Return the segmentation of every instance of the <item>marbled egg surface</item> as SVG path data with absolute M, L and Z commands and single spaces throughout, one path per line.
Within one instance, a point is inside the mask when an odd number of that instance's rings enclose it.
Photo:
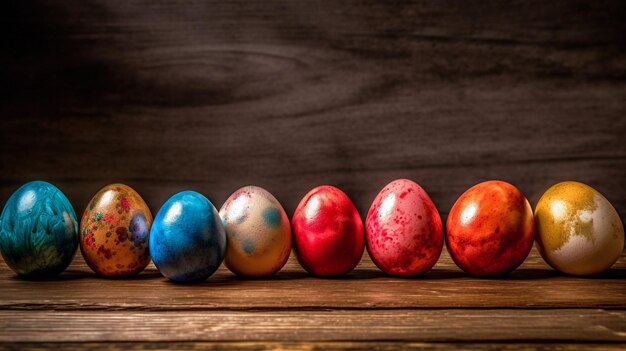
M 600 273 L 606 270 L 616 262 L 624 248 L 624 228 L 618 213 L 607 199 L 592 187 L 578 182 L 569 181 L 556 184 L 549 188 L 539 200 L 535 210 L 535 217 L 537 234 L 536 240 L 539 251 L 546 262 L 555 269 L 568 274 L 577 275 L 588 275 Z
M 363 254 L 365 243 L 363 223 L 357 210 L 350 198 L 341 190 L 333 186 L 319 186 L 308 192 L 300 202 L 294 213 L 292 220 L 292 226 L 294 237 L 294 249 L 298 260 L 303 268 L 312 274 L 320 276 L 336 276 L 346 274 L 352 270 L 359 262 Z
M 86 263 L 97 273 L 104 276 L 129 276 L 140 272 L 146 267 L 150 260 L 148 243 L 150 229 L 153 218 L 149 209 L 139 194 L 127 185 L 121 184 L 112 184 L 104 187 L 92 198 L 83 214 L 80 227 L 81 239 L 81 250 Z
M 219 211 L 225 230 L 228 242 L 225 260 L 226 266 L 234 273 L 242 276 L 259 277 L 272 275 L 281 269 L 288 259 L 291 249 L 292 243 L 290 222 L 282 206 L 274 196 L 263 188 L 255 186 L 247 186 L 238 190 L 229 197 Z
M 30 278 L 41 278 L 55 275 L 65 270 L 74 256 L 78 245 L 78 224 L 75 212 L 67 197 L 57 188 L 52 184 L 42 181 L 32 181 L 23 185 L 13 193 L 7 201 L 0 217 L 0 250 L 5 261 L 10 268 L 19 275 Z
M 203 281 L 215 272 L 224 259 L 227 243 L 225 232 L 219 214 L 211 202 L 201 194 L 194 191 L 184 191 L 174 195 L 165 202 L 158 212 L 153 223 L 150 235 L 150 250 L 154 264 L 165 277 L 175 282 L 184 283 Z
M 412 276 L 424 273 L 433 267 L 442 252 L 443 244 L 443 229 L 441 219 L 436 207 L 424 189 L 414 182 L 407 179 L 398 179 L 385 186 L 375 198 L 369 210 L 366 220 L 366 239 L 368 252 L 374 263 L 387 274 L 401 276 Z
M 495 276 L 509 273 L 518 267 L 527 257 L 532 247 L 534 240 L 534 223 L 532 209 L 528 201 L 522 192 L 510 183 L 497 180 L 492 180 L 477 184 L 466 191 L 457 199 L 448 216 L 446 226 L 446 243 L 450 254 L 456 264 L 466 272 L 478 276 Z

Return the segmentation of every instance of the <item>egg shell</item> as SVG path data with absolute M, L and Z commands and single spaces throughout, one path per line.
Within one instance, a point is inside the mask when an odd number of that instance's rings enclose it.
M 363 254 L 365 244 L 363 224 L 356 207 L 345 193 L 336 187 L 326 185 L 314 188 L 303 197 L 295 211 L 292 220 L 292 227 L 294 238 L 294 250 L 299 262 L 305 270 L 314 275 L 321 276 L 335 276 L 347 274 L 358 264 Z
M 567 181 L 553 185 L 540 198 L 535 209 L 536 235 L 537 246 L 541 255 L 548 264 L 558 271 L 574 275 L 589 275 L 601 273 L 611 267 L 620 256 L 624 247 L 624 227 L 618 213 L 608 200 L 600 193 L 588 185 L 572 181 Z
M 150 261 L 149 246 L 149 234 L 153 218 L 151 212 L 142 198 L 135 190 L 125 184 L 110 184 L 98 191 L 87 205 L 82 217 L 80 227 L 80 248 L 85 261 L 93 271 L 103 276 L 118 277 L 134 275 L 142 271 Z
M 7 265 L 20 276 L 33 279 L 50 277 L 58 274 L 65 270 L 72 260 L 78 245 L 78 224 L 75 212 L 67 197 L 56 187 L 48 182 L 40 181 L 33 181 L 24 184 L 13 193 L 7 201 L 0 216 L 0 251 Z
M 204 280 L 214 273 L 222 262 L 225 254 L 227 242 L 223 225 L 217 211 L 211 202 L 201 194 L 194 191 L 184 191 L 174 195 L 165 202 L 158 212 L 153 223 L 150 235 L 150 250 L 154 264 L 164 276 L 174 282 L 185 283 L 197 282 Z
M 385 273 L 397 276 L 413 276 L 421 274 L 431 269 L 435 264 L 440 256 L 443 246 L 443 228 L 440 216 L 433 202 L 424 189 L 414 182 L 407 179 L 399 179 L 391 182 L 380 191 L 374 200 L 368 212 L 366 219 L 366 240 L 368 252 L 374 263 Z
M 234 273 L 241 276 L 256 277 L 269 276 L 279 271 L 288 260 L 292 245 L 291 228 L 289 220 L 282 206 L 274 196 L 263 188 L 255 186 L 246 186 L 233 193 L 226 201 L 219 212 L 224 226 L 227 238 L 227 248 L 225 260 L 225 265 Z
M 456 264 L 466 272 L 476 276 L 495 276 L 505 274 L 514 270 L 523 262 L 528 255 L 532 247 L 534 239 L 534 223 L 532 209 L 528 201 L 521 191 L 509 183 L 502 181 L 493 180 L 477 184 L 461 195 L 454 204 L 449 214 L 446 225 L 446 243 L 450 254 Z

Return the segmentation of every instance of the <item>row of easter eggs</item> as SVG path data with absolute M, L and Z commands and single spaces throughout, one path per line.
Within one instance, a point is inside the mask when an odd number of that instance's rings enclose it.
M 339 276 L 349 272 L 359 263 L 366 245 L 373 262 L 386 274 L 398 276 L 416 276 L 431 269 L 440 256 L 445 238 L 451 257 L 461 269 L 474 276 L 495 276 L 505 274 L 517 268 L 527 257 L 535 240 L 543 259 L 556 270 L 575 275 L 597 274 L 609 268 L 620 257 L 624 244 L 624 229 L 618 213 L 605 197 L 589 186 L 576 182 L 561 182 L 549 188 L 540 199 L 533 214 L 530 204 L 520 190 L 504 181 L 488 181 L 475 185 L 460 196 L 449 213 L 445 233 L 439 213 L 426 191 L 412 180 L 398 179 L 385 186 L 375 198 L 366 217 L 365 226 L 354 204 L 344 192 L 334 186 L 320 186 L 307 193 L 296 208 L 291 223 L 279 201 L 266 190 L 255 186 L 242 187 L 229 197 L 219 212 L 205 196 L 193 191 L 184 191 L 176 194 L 165 202 L 153 220 L 150 210 L 137 192 L 124 184 L 112 184 L 101 189 L 89 203 L 79 224 L 72 206 L 61 191 L 47 182 L 35 181 L 24 184 L 9 198 L 0 217 L 0 249 L 6 263 L 19 275 L 34 278 L 59 274 L 69 265 L 79 244 L 86 263 L 97 273 L 104 276 L 130 276 L 143 270 L 151 259 L 164 276 L 175 282 L 201 281 L 212 275 L 222 262 L 236 275 L 252 277 L 269 276 L 279 271 L 286 262 L 293 246 L 298 260 L 304 269 L 316 276 Z

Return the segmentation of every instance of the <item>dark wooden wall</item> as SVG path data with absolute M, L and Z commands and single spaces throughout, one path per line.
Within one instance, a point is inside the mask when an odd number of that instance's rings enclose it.
M 228 195 L 241 186 L 255 184 L 267 188 L 281 200 L 290 215 L 308 189 L 321 184 L 337 184 L 353 198 L 363 216 L 379 189 L 394 178 L 407 177 L 426 187 L 444 216 L 460 193 L 477 182 L 497 177 L 515 183 L 534 204 L 545 188 L 566 178 L 584 181 L 606 194 L 624 218 L 626 214 L 626 3 L 622 1 L 440 1 L 418 2 L 370 1 L 11 1 L 3 3 L 0 15 L 0 206 L 20 183 L 41 178 L 59 185 L 80 212 L 96 190 L 110 182 L 126 182 L 142 194 L 154 212 L 174 192 L 190 188 L 206 194 L 219 208 Z

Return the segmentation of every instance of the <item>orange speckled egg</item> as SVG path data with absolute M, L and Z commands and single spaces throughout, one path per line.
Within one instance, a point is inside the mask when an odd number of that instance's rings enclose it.
M 149 234 L 153 218 L 149 209 L 139 194 L 131 188 L 123 184 L 112 184 L 104 187 L 92 198 L 83 214 L 80 226 L 80 248 L 86 263 L 97 273 L 104 276 L 127 276 L 139 273 L 146 267 L 150 260 L 149 249 Z

